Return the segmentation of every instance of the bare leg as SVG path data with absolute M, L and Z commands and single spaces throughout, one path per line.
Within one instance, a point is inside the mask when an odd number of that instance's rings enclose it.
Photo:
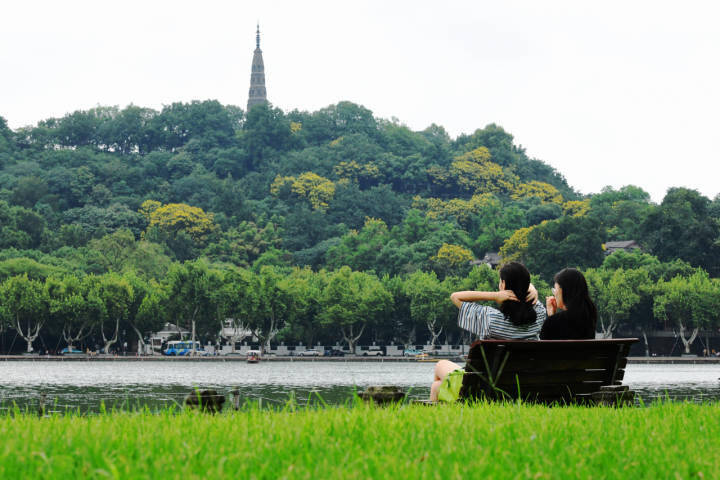
M 453 371 L 462 368 L 461 366 L 453 362 L 446 360 L 441 360 L 436 363 L 434 374 L 434 381 L 431 386 L 430 401 L 438 402 L 438 391 L 440 386 L 447 375 Z

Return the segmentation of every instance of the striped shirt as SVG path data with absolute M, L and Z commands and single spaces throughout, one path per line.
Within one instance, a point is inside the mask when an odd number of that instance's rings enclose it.
M 536 313 L 536 322 L 521 326 L 514 325 L 503 313 L 495 308 L 472 302 L 462 302 L 458 316 L 458 326 L 476 335 L 481 339 L 538 339 L 538 335 L 547 316 L 545 307 L 537 301 L 533 307 Z

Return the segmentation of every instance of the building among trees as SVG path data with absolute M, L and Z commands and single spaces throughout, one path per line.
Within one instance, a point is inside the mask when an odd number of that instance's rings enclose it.
M 259 25 L 258 23 L 256 34 L 256 48 L 254 51 L 251 70 L 251 77 L 247 107 L 248 112 L 253 106 L 267 102 L 267 97 L 265 83 L 264 63 L 260 46 L 260 38 Z
M 640 245 L 634 240 L 629 240 L 627 241 L 609 241 L 605 243 L 605 255 L 609 255 L 615 252 L 620 250 L 628 252 L 640 249 Z

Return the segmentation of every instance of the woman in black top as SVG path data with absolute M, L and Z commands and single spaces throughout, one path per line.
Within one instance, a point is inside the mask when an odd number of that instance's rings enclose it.
M 594 339 L 597 319 L 597 310 L 589 295 L 587 283 L 582 273 L 575 268 L 566 268 L 555 275 L 554 280 L 553 296 L 547 297 L 546 304 L 548 317 L 543 326 L 540 333 L 540 340 L 585 339 Z

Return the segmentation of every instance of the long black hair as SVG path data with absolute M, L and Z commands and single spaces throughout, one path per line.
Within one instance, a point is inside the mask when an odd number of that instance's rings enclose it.
M 574 268 L 565 268 L 555 275 L 554 280 L 562 290 L 562 299 L 568 311 L 574 311 L 590 319 L 594 333 L 597 322 L 597 309 L 590 297 L 586 280 L 583 274 L 578 270 Z
M 502 267 L 499 273 L 500 279 L 505 282 L 505 289 L 512 290 L 519 301 L 513 301 L 509 300 L 502 303 L 500 310 L 514 325 L 519 326 L 528 325 L 536 321 L 536 313 L 533 308 L 532 303 L 525 301 L 527 296 L 530 283 L 530 274 L 526 267 L 522 264 L 517 262 L 509 262 Z

